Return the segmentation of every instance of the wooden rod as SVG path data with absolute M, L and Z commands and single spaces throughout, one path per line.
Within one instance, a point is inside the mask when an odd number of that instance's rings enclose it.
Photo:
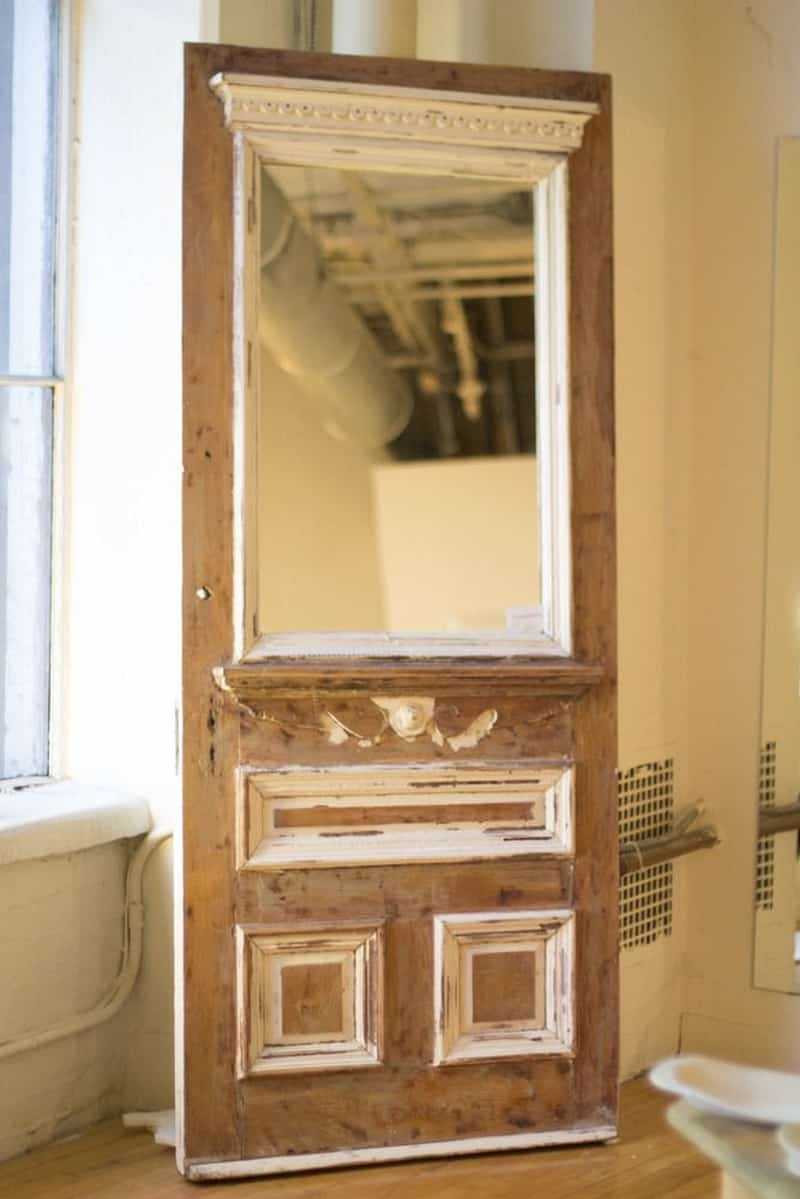
M 762 808 L 759 813 L 758 831 L 760 836 L 770 835 L 781 832 L 800 829 L 800 800 L 787 805 L 770 808 Z
M 638 843 L 625 843 L 620 850 L 620 872 L 621 876 L 655 865 L 660 864 L 699 850 L 711 848 L 718 843 L 719 839 L 714 828 L 707 826 L 695 830 L 662 836 Z

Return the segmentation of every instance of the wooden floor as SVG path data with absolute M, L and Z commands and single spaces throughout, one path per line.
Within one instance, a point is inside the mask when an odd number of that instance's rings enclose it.
M 229 1199 L 322 1199 L 335 1192 L 350 1199 L 408 1199 L 494 1199 L 663 1199 L 708 1199 L 719 1195 L 719 1172 L 666 1126 L 662 1113 L 670 1101 L 652 1090 L 642 1079 L 622 1087 L 621 1138 L 615 1145 L 513 1153 L 393 1166 L 385 1166 L 219 1184 L 189 1184 L 176 1175 L 172 1151 L 156 1147 L 148 1133 L 123 1130 L 119 1121 L 108 1121 L 81 1137 L 50 1146 L 0 1165 L 0 1195 L 15 1199 L 168 1199 L 177 1196 L 202 1199 L 226 1193 Z

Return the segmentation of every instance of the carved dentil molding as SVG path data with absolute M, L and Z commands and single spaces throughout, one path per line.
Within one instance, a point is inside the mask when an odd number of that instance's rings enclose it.
M 585 124 L 597 110 L 595 105 L 558 106 L 510 97 L 488 104 L 482 96 L 433 96 L 411 89 L 393 89 L 352 85 L 346 87 L 308 81 L 297 81 L 265 76 L 217 74 L 209 84 L 223 102 L 226 123 L 231 130 L 258 133 L 293 131 L 320 135 L 343 134 L 349 137 L 381 139 L 394 138 L 412 142 L 440 142 L 444 144 L 565 154 L 580 148 Z

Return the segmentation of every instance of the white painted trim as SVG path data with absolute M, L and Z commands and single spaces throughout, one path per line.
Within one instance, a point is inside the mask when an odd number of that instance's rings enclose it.
M 246 343 L 247 305 L 246 285 L 249 243 L 247 234 L 248 176 L 252 167 L 253 154 L 240 134 L 235 134 L 233 141 L 234 178 L 233 183 L 233 384 L 233 566 L 232 597 L 234 640 L 234 658 L 240 657 L 246 646 L 247 613 L 246 582 L 247 554 L 246 471 L 247 385 L 247 347 Z
M 569 415 L 567 165 L 562 163 L 534 188 L 537 283 L 535 290 L 536 344 L 537 444 L 541 558 L 541 588 L 545 635 L 568 656 L 572 650 L 571 565 Z
M 184 1176 L 193 1181 L 209 1181 L 330 1169 L 386 1162 L 406 1161 L 424 1158 L 452 1157 L 483 1153 L 611 1141 L 617 1137 L 616 1125 L 598 1124 L 583 1128 L 479 1137 L 399 1146 L 390 1146 L 285 1156 L 253 1158 L 233 1161 L 199 1162 L 189 1161 L 184 1163 Z
M 231 73 L 215 75 L 209 84 L 223 102 L 227 124 L 235 139 L 235 337 L 235 529 L 234 634 L 235 658 L 256 661 L 279 657 L 331 656 L 438 657 L 568 656 L 571 646 L 571 566 L 569 482 L 567 156 L 582 145 L 583 129 L 597 106 L 372 85 L 355 85 Z M 246 411 L 252 406 L 256 383 L 246 386 L 243 354 L 252 320 L 245 267 L 254 260 L 247 230 L 248 196 L 254 155 L 273 162 L 442 174 L 455 173 L 481 178 L 513 178 L 535 185 L 537 290 L 537 404 L 543 627 L 522 636 L 511 631 L 470 636 L 378 633 L 289 633 L 252 637 L 256 607 L 248 594 L 253 523 L 246 519 L 245 427 L 257 427 Z
M 325 130 L 370 137 L 378 130 L 396 137 L 506 147 L 515 146 L 555 153 L 571 152 L 581 146 L 584 126 L 600 108 L 591 103 L 549 101 L 544 99 L 369 84 L 341 83 L 318 80 L 219 72 L 208 83 L 223 102 L 227 127 L 251 132 L 290 128 L 321 133 Z
M 472 638 L 461 633 L 436 635 L 371 632 L 300 633 L 262 634 L 249 648 L 243 660 L 249 663 L 284 657 L 343 657 L 414 658 L 463 657 L 493 658 L 510 656 L 567 657 L 567 651 L 548 636 L 522 638 L 500 633 L 476 633 Z
M 427 767 L 336 767 L 313 770 L 298 768 L 266 772 L 260 767 L 241 767 L 237 779 L 236 856 L 238 870 L 272 871 L 290 868 L 333 868 L 395 863 L 467 861 L 503 858 L 568 856 L 573 851 L 571 821 L 573 768 L 567 763 L 555 766 L 527 765 L 476 768 L 438 765 Z M 407 824 L 377 821 L 370 836 L 345 825 L 334 825 L 280 828 L 275 813 L 301 809 L 312 815 L 316 809 L 359 808 L 401 809 L 428 805 L 440 811 L 450 805 L 472 804 L 485 810 L 479 820 L 451 819 L 433 825 L 422 820 Z M 529 803 L 531 812 L 527 819 L 491 816 L 493 806 L 516 801 Z

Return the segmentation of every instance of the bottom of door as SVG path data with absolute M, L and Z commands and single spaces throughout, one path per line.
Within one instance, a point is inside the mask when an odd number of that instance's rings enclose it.
M 471 1138 L 400 1146 L 380 1147 L 294 1155 L 211 1162 L 185 1162 L 184 1175 L 191 1181 L 221 1180 L 372 1164 L 405 1161 L 424 1158 L 445 1157 L 573 1144 L 610 1141 L 616 1137 L 617 1131 L 614 1125 L 598 1125 L 580 1128 Z

